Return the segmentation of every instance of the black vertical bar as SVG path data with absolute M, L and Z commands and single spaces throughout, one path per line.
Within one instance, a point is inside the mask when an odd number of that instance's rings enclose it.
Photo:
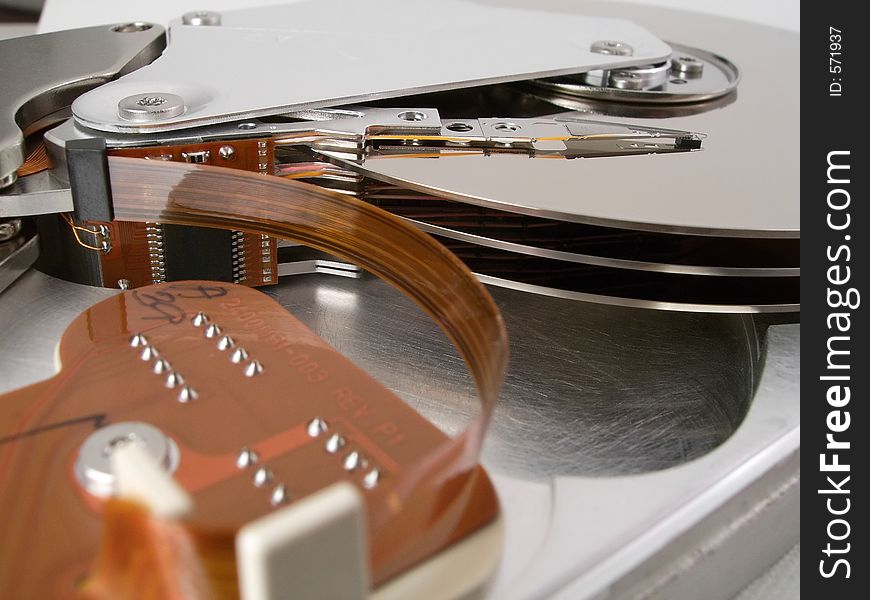
M 870 537 L 866 529 L 867 498 L 868 480 L 866 464 L 870 431 L 867 408 L 870 359 L 866 350 L 868 330 L 861 294 L 868 291 L 865 282 L 870 263 L 866 240 L 870 233 L 870 214 L 868 210 L 866 144 L 860 131 L 866 130 L 866 109 L 869 105 L 864 87 L 867 36 L 862 2 L 804 2 L 802 13 L 801 72 L 802 131 L 801 164 L 802 425 L 803 475 L 802 479 L 801 582 L 806 598 L 865 599 L 870 592 L 870 568 L 867 549 Z

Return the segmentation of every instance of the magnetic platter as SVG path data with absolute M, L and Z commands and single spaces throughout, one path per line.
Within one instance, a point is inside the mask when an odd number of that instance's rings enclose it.
M 551 295 L 623 305 L 679 310 L 729 312 L 793 312 L 799 310 L 799 146 L 799 99 L 781 93 L 799 87 L 798 35 L 736 20 L 725 29 L 717 19 L 694 15 L 676 24 L 655 11 L 633 6 L 630 17 L 664 39 L 673 41 L 674 55 L 666 65 L 649 65 L 647 70 L 665 69 L 666 80 L 643 91 L 612 86 L 616 74 L 597 73 L 400 98 L 401 105 L 436 107 L 445 122 L 476 117 L 548 118 L 568 122 L 598 119 L 630 125 L 681 129 L 703 135 L 701 149 L 685 152 L 648 154 L 548 160 L 517 153 L 452 153 L 411 160 L 372 151 L 351 160 L 318 156 L 346 170 L 347 177 L 316 180 L 317 184 L 341 188 L 404 217 L 440 238 L 489 283 Z M 590 14 L 612 14 L 612 3 L 584 3 L 582 10 Z M 580 11 L 566 2 L 550 2 L 544 10 Z M 428 150 L 423 143 L 412 149 L 418 155 Z M 397 106 L 396 98 L 375 104 Z

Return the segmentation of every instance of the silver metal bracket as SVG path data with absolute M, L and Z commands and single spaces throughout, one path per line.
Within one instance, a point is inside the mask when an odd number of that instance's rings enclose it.
M 585 119 L 533 118 L 442 119 L 437 109 L 417 108 L 376 108 L 353 106 L 341 108 L 299 111 L 285 114 L 286 121 L 280 122 L 255 119 L 162 133 L 146 134 L 107 133 L 88 129 L 71 120 L 48 132 L 45 137 L 49 151 L 55 163 L 63 165 L 66 143 L 96 137 L 105 139 L 107 148 L 118 148 L 186 144 L 251 137 L 273 137 L 277 145 L 302 145 L 325 151 L 333 147 L 353 152 L 362 151 L 365 145 L 384 146 L 393 143 L 408 142 L 407 149 L 411 151 L 421 146 L 437 145 L 447 148 L 478 148 L 491 150 L 522 149 L 540 154 L 557 153 L 569 156 L 583 155 L 584 150 L 606 142 L 613 143 L 613 150 L 625 154 L 698 149 L 704 134 L 689 131 Z
M 426 92 L 662 62 L 671 55 L 671 48 L 646 30 L 628 21 L 547 12 L 493 7 L 459 0 L 443 0 L 435 13 L 432 3 L 416 0 L 371 0 L 349 3 L 338 0 L 307 0 L 284 5 L 222 13 L 218 24 L 203 27 L 177 20 L 170 25 L 171 43 L 164 55 L 148 66 L 79 97 L 72 109 L 78 123 L 97 130 L 139 133 L 174 130 L 311 108 L 327 107 Z
M 152 61 L 165 47 L 164 28 L 142 22 L 133 24 L 109 25 L 31 36 L 0 41 L 0 82 L 0 105 L 3 111 L 0 115 L 0 188 L 9 187 L 16 179 L 16 173 L 24 160 L 24 137 L 48 125 L 82 93 Z M 40 68 L 27 68 L 35 58 L 40 60 Z
M 66 212 L 73 210 L 72 194 L 69 189 L 66 150 L 67 142 L 103 138 L 107 148 L 117 148 L 168 145 L 250 137 L 273 137 L 280 146 L 305 146 L 330 155 L 337 153 L 343 158 L 371 158 L 417 151 L 421 145 L 431 146 L 448 153 L 453 150 L 474 149 L 487 152 L 520 151 L 536 156 L 592 156 L 606 154 L 639 154 L 690 151 L 701 147 L 704 135 L 688 131 L 589 120 L 531 119 L 441 119 L 436 109 L 346 107 L 303 111 L 286 114 L 287 122 L 266 122 L 255 119 L 172 132 L 138 135 L 99 132 L 82 127 L 70 119 L 44 135 L 46 146 L 55 166 L 52 172 L 37 173 L 19 181 L 0 195 L 0 218 Z

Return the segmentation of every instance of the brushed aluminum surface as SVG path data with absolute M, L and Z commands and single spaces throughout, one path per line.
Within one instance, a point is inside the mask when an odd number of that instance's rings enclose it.
M 541 481 L 556 475 L 607 475 L 646 472 L 681 464 L 714 449 L 738 427 L 750 403 L 761 361 L 758 316 L 678 313 L 609 306 L 541 296 L 507 289 L 490 288 L 506 320 L 511 342 L 511 366 L 484 446 L 484 461 L 492 470 Z M 403 295 L 368 275 L 359 279 L 313 274 L 286 278 L 278 285 L 264 289 L 333 346 L 395 392 L 449 434 L 459 432 L 478 409 L 473 383 L 461 359 L 434 323 Z M 117 291 L 79 286 L 30 271 L 0 296 L 0 330 L 4 331 L 0 377 L 0 392 L 43 379 L 52 371 L 53 349 L 66 324 L 90 304 Z
M 795 478 L 794 460 L 799 449 L 799 325 L 780 325 L 767 329 L 761 316 L 669 313 L 553 299 L 511 290 L 491 289 L 506 319 L 512 342 L 512 362 L 482 456 L 500 495 L 507 530 L 502 564 L 487 597 L 543 598 L 561 590 L 571 598 L 625 597 L 627 591 L 658 585 L 659 597 L 687 598 L 670 593 L 694 571 L 672 571 L 672 566 L 714 565 L 734 574 L 714 559 L 740 549 L 721 530 L 737 531 L 745 513 L 722 510 L 746 500 L 755 530 L 765 541 L 753 543 L 752 565 L 741 565 L 741 577 L 729 577 L 716 598 L 741 586 L 775 560 L 798 535 L 792 501 Z M 433 323 L 403 295 L 371 277 L 353 279 L 313 274 L 290 278 L 267 290 L 318 334 L 405 399 L 447 432 L 457 432 L 477 407 L 472 382 L 458 356 Z M 51 374 L 53 349 L 65 326 L 84 308 L 118 291 L 86 287 L 57 280 L 31 270 L 0 295 L 0 392 L 37 381 Z M 674 572 L 662 588 L 655 578 Z

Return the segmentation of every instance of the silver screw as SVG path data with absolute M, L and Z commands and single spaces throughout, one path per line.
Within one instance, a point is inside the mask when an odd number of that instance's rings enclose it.
M 118 103 L 118 112 L 120 117 L 125 120 L 135 122 L 151 122 L 175 117 L 183 114 L 186 108 L 182 97 L 169 93 L 144 93 L 125 97 Z
M 219 148 L 218 153 L 221 159 L 225 161 L 229 161 L 233 159 L 235 155 L 235 151 L 233 147 L 228 145 L 224 145 Z
M 220 13 L 209 11 L 195 11 L 186 13 L 182 17 L 182 22 L 184 25 L 195 26 L 219 26 L 221 23 L 221 17 Z
M 633 55 L 633 47 L 625 43 L 614 40 L 600 40 L 593 43 L 590 48 L 590 52 L 607 55 L 628 56 Z
M 673 73 L 678 74 L 685 77 L 694 78 L 700 77 L 703 73 L 704 66 L 704 62 L 694 57 L 693 56 L 673 56 L 671 60 L 671 69 Z
M 640 90 L 644 88 L 644 79 L 637 73 L 629 71 L 615 71 L 610 74 L 609 82 L 610 86 L 620 89 Z
M 127 290 L 131 287 L 131 283 L 129 279 L 126 279 L 122 278 L 117 281 L 117 287 L 122 290 Z

